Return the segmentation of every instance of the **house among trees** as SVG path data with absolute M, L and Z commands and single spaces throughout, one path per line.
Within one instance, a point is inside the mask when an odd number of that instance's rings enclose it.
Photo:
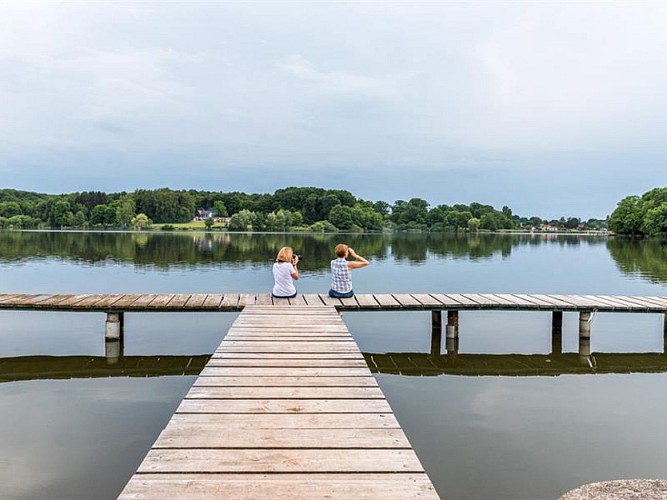
M 208 218 L 214 217 L 213 216 L 213 212 L 209 210 L 201 209 L 202 208 L 198 209 L 197 210 L 194 219 L 194 221 L 202 221 Z

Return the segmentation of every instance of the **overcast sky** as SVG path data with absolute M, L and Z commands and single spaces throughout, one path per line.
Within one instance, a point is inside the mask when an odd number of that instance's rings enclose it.
M 160 187 L 267 192 L 293 185 L 348 189 L 364 199 L 389 201 L 421 196 L 433 205 L 477 202 L 509 207 L 521 215 L 605 217 L 622 197 L 667 184 L 667 3 L 558 2 L 292 2 L 58 2 L 0 1 L 0 186 L 53 193 L 87 190 L 118 191 Z

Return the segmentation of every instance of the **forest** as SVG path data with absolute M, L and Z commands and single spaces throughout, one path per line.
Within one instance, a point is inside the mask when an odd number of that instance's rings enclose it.
M 330 232 L 421 231 L 425 232 L 527 230 L 598 230 L 606 228 L 606 221 L 597 219 L 581 220 L 576 217 L 562 217 L 556 220 L 518 216 L 507 206 L 497 209 L 492 206 L 478 203 L 431 206 L 425 199 L 396 200 L 393 204 L 383 201 L 371 201 L 358 198 L 348 191 L 308 187 L 289 187 L 276 190 L 273 194 L 249 194 L 241 192 L 159 189 L 138 189 L 132 192 L 103 193 L 98 190 L 65 194 L 47 194 L 7 189 L 0 190 L 0 229 L 108 229 L 119 228 L 148 229 L 155 225 L 164 230 L 174 229 L 172 224 L 191 222 L 197 215 L 206 214 L 203 220 L 209 230 L 219 226 L 232 231 L 293 231 Z
M 618 234 L 634 236 L 667 236 L 667 188 L 655 188 L 639 196 L 634 195 L 623 198 L 611 215 L 609 221 L 609 229 Z

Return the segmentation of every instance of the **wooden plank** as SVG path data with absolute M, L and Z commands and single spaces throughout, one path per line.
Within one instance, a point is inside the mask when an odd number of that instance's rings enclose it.
M 282 359 L 211 359 L 206 366 L 213 367 L 225 366 L 232 367 L 306 367 L 327 367 L 331 368 L 335 367 L 358 368 L 362 368 L 367 367 L 365 360 L 361 359 L 296 359 L 292 358 Z
M 392 295 L 388 294 L 373 294 L 374 298 L 383 309 L 397 309 L 401 307 L 401 305 Z
M 415 308 L 420 309 L 422 308 L 422 304 L 411 295 L 407 294 L 392 294 L 395 300 L 400 304 L 402 308 L 406 308 L 415 309 Z
M 176 411 L 178 413 L 231 413 L 235 414 L 246 413 L 250 414 L 267 413 L 285 413 L 289 414 L 300 413 L 388 413 L 392 410 L 384 399 L 336 399 L 332 400 L 320 399 L 267 399 L 263 400 L 253 399 L 246 400 L 238 399 L 184 399 Z
M 479 294 L 480 297 L 487 299 L 503 306 L 503 308 L 517 309 L 521 306 L 520 302 L 517 298 L 509 296 L 501 296 L 497 294 Z M 524 302 L 523 306 L 527 305 Z
M 286 432 L 282 429 L 256 429 L 249 433 L 240 433 L 234 429 L 221 429 L 216 426 L 203 426 L 195 424 L 169 422 L 153 446 L 154 449 L 165 448 L 175 449 L 182 448 L 252 448 L 256 449 L 269 448 L 326 448 L 330 449 L 345 448 L 353 448 L 362 450 L 366 448 L 389 449 L 397 448 L 409 449 L 410 445 L 401 429 L 302 429 L 297 433 Z
M 128 294 L 123 296 L 113 304 L 115 308 L 119 308 L 121 309 L 132 305 L 135 301 L 139 299 L 140 295 L 136 294 Z
M 361 377 L 368 376 L 367 368 L 280 368 L 258 367 L 236 367 L 232 368 L 220 367 L 212 367 L 206 366 L 201 373 L 202 376 L 225 376 L 248 377 L 304 377 L 308 376 L 313 377 L 352 377 L 357 376 Z
M 31 297 L 27 299 L 22 300 L 16 303 L 25 306 L 32 306 L 50 298 L 55 294 L 42 294 L 40 295 L 34 295 Z
M 534 302 L 529 300 L 525 297 L 520 296 L 511 294 L 495 294 L 493 295 L 499 299 L 503 299 L 512 302 L 517 308 L 532 309 L 539 309 L 538 305 Z
M 274 306 L 290 306 L 289 299 L 286 298 L 272 297 L 272 302 Z
M 385 399 L 380 387 L 262 387 L 201 387 L 197 386 L 190 389 L 185 398 L 198 399 L 229 399 L 233 398 L 250 399 L 366 399 Z
M 667 304 L 663 304 L 655 300 L 648 297 L 640 296 L 623 296 L 622 298 L 640 303 L 644 303 L 650 307 L 657 308 L 664 310 L 667 306 Z
M 166 308 L 169 303 L 173 298 L 175 294 L 158 294 L 153 300 L 145 305 L 149 309 L 162 309 Z
M 595 307 L 590 301 L 584 300 L 579 297 L 575 295 L 556 295 L 548 294 L 547 297 L 556 299 L 570 304 L 575 306 L 575 310 L 582 310 L 586 311 L 594 309 Z
M 293 306 L 304 305 L 308 305 L 303 296 L 304 295 L 297 294 L 297 296 L 293 298 L 288 299 L 289 303 Z
M 58 301 L 57 303 L 58 309 L 63 308 L 65 309 L 74 308 L 82 301 L 87 298 L 91 296 L 90 294 L 83 294 L 79 295 L 70 295 L 70 297 L 66 299 Z
M 121 494 L 118 500 L 134 500 L 193 499 L 206 500 L 251 498 L 255 500 L 293 500 L 297 499 L 320 500 L 336 498 L 362 500 L 401 500 L 412 499 L 435 500 L 440 499 L 425 473 L 339 474 L 282 474 L 276 474 L 137 474 L 128 484 Z
M 191 297 L 191 294 L 175 294 L 173 298 L 168 305 L 170 309 L 183 309 L 185 305 Z
M 434 308 L 438 309 L 442 307 L 442 303 L 429 294 L 412 294 L 412 297 L 421 303 L 423 307 L 430 308 Z
M 500 304 L 497 300 L 493 300 L 489 298 L 484 297 L 478 294 L 462 294 L 462 296 L 476 303 L 483 308 L 491 308 Z
M 243 307 L 255 305 L 256 301 L 256 296 L 257 295 L 253 294 L 244 293 L 239 295 L 239 299 L 238 306 Z
M 112 308 L 115 302 L 116 302 L 124 296 L 121 294 L 108 294 L 101 300 L 95 303 L 94 306 L 97 309 L 103 309 Z
M 615 310 L 620 308 L 619 304 L 601 299 L 591 295 L 577 295 L 576 298 L 588 303 L 592 304 L 594 309 L 598 309 Z
M 240 295 L 232 293 L 225 293 L 220 306 L 221 309 L 226 310 L 239 310 L 239 303 Z
M 310 306 L 320 306 L 324 305 L 318 294 L 303 294 L 303 297 L 306 303 Z
M 541 306 L 545 309 L 549 309 L 554 308 L 566 310 L 576 308 L 576 306 L 566 301 L 560 300 L 552 296 L 540 294 L 534 294 L 526 295 L 516 294 L 515 296 L 524 298 L 529 301 L 534 302 Z
M 667 307 L 667 297 L 653 296 L 648 296 L 647 298 L 653 301 L 664 305 Z
M 71 294 L 54 294 L 45 300 L 39 301 L 37 305 L 41 308 L 50 308 L 48 307 L 64 300 L 73 298 L 74 296 Z
M 208 425 L 220 428 L 231 428 L 241 431 L 247 431 L 253 429 L 332 429 L 355 428 L 366 429 L 379 428 L 388 429 L 401 427 L 392 413 L 381 414 L 377 413 L 348 414 L 344 413 L 328 414 L 324 413 L 314 414 L 303 413 L 287 414 L 206 414 L 202 413 L 192 414 L 177 414 L 172 415 L 171 422 L 197 422 L 203 426 Z
M 221 303 L 223 299 L 223 294 L 208 294 L 204 302 L 202 307 L 206 309 L 212 309 L 216 310 L 220 308 Z
M 344 309 L 358 309 L 359 305 L 354 295 L 353 297 L 345 298 L 341 298 L 340 301 Z
M 378 302 L 377 302 L 372 294 L 362 294 L 358 295 L 354 295 L 359 305 L 360 309 L 379 309 L 380 306 Z
M 19 301 L 22 297 L 26 296 L 22 294 L 0 294 L 0 304 L 19 298 Z
M 256 300 L 255 304 L 258 305 L 272 305 L 271 295 L 269 294 L 257 294 L 256 296 Z
M 236 341 L 259 342 L 275 341 L 290 342 L 306 342 L 310 344 L 314 341 L 323 342 L 345 342 L 350 344 L 354 342 L 352 338 L 347 336 L 337 335 L 329 336 L 321 334 L 315 337 L 311 336 L 295 335 L 288 335 L 287 331 L 284 333 L 268 334 L 261 336 L 252 335 L 246 336 L 236 333 L 232 334 L 228 334 L 225 338 L 226 341 Z
M 341 303 L 340 299 L 329 297 L 330 296 L 324 294 L 320 294 L 319 296 L 321 300 L 325 305 L 330 306 L 338 307 L 342 307 L 342 303 Z
M 444 309 L 457 309 L 464 304 L 455 300 L 444 294 L 430 294 L 432 297 L 442 304 Z
M 299 450 L 215 449 L 195 449 L 189 450 L 167 449 L 150 450 L 145 459 L 139 467 L 138 472 L 143 473 L 157 472 L 164 473 L 186 473 L 209 472 L 221 473 L 236 472 L 279 472 L 283 473 L 296 472 L 423 472 L 423 468 L 412 450 L 399 449 L 379 450 L 370 449 L 362 451 L 355 449 L 303 449 Z
M 132 309 L 141 309 L 146 308 L 148 304 L 154 300 L 159 295 L 155 294 L 142 294 L 139 298 L 132 303 Z
M 453 301 L 461 305 L 459 306 L 454 306 L 457 308 L 480 308 L 480 304 L 476 301 L 472 300 L 461 294 L 445 294 L 445 297 L 452 301 Z
M 365 359 L 361 353 L 353 352 L 355 353 L 252 353 L 230 353 L 223 350 L 220 350 L 213 353 L 210 359 L 361 359 Z
M 208 294 L 192 294 L 189 299 L 185 305 L 185 308 L 194 310 L 202 308 L 204 304 Z
M 84 299 L 80 301 L 76 304 L 77 309 L 85 309 L 93 307 L 97 303 L 102 300 L 107 296 L 103 294 L 93 294 Z
M 643 303 L 638 303 L 632 300 L 633 299 L 626 300 L 623 298 L 618 296 L 596 295 L 595 297 L 618 305 L 621 308 L 626 308 L 632 311 L 646 311 L 650 310 L 650 307 Z
M 307 387 L 374 387 L 378 385 L 372 376 L 361 377 L 353 376 L 295 376 L 276 377 L 258 376 L 251 377 L 249 376 L 222 376 L 214 370 L 203 372 L 195 382 L 193 386 L 204 386 L 255 387 L 259 386 L 270 387 L 284 386 Z

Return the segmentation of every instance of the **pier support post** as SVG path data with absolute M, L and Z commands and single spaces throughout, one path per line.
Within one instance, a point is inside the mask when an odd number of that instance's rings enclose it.
M 458 354 L 459 340 L 458 338 L 447 338 L 446 341 L 446 349 L 448 358 L 454 358 Z
M 123 355 L 123 344 L 122 340 L 105 340 L 105 356 L 107 364 L 110 365 L 118 363 L 118 362 Z
M 434 357 L 438 357 L 441 355 L 442 323 L 442 316 L 441 311 L 432 311 L 432 320 L 431 343 L 431 355 Z
M 579 314 L 579 336 L 585 338 L 590 338 L 590 327 L 591 311 L 581 311 Z
M 109 341 L 121 340 L 123 333 L 123 325 L 124 321 L 123 317 L 123 313 L 116 313 L 108 312 L 105 324 L 105 339 Z
M 579 347 L 578 351 L 580 364 L 585 365 L 590 365 L 590 358 L 591 352 L 590 348 L 591 346 L 589 337 L 585 337 L 579 336 Z
M 552 316 L 552 345 L 551 352 L 555 354 L 562 354 L 562 327 L 563 311 L 553 311 Z
M 448 310 L 447 314 L 446 337 L 449 338 L 458 338 L 458 333 L 459 319 L 458 310 Z
M 664 316 L 664 325 L 663 329 L 664 343 L 664 353 L 667 354 L 667 313 L 665 313 Z

